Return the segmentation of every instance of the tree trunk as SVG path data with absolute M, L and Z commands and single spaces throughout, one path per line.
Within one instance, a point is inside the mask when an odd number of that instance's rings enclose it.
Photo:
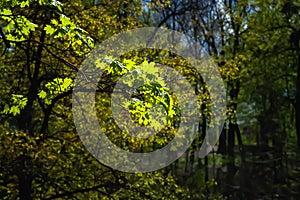
M 29 200 L 33 199 L 31 195 L 32 193 L 32 178 L 25 174 L 22 175 L 18 177 L 19 179 L 19 194 L 20 200 Z
M 226 138 L 226 129 L 224 126 L 220 135 L 219 142 L 218 152 L 217 153 L 224 155 L 226 155 L 227 151 Z
M 20 200 L 31 200 L 33 199 L 32 194 L 32 176 L 30 172 L 31 158 L 23 155 L 24 156 L 20 156 L 16 165 L 15 166 L 15 171 L 19 181 L 18 189 L 19 191 L 19 196 Z
M 242 139 L 239 127 L 239 126 L 237 123 L 233 125 L 235 125 L 235 130 L 237 137 L 238 141 L 238 145 L 241 158 L 242 162 L 245 162 L 245 157 L 244 152 Z
M 297 75 L 297 81 L 296 86 L 297 90 L 296 97 L 296 109 L 295 113 L 296 121 L 296 125 L 297 141 L 299 149 L 300 147 L 300 51 L 299 44 L 298 45 L 297 51 L 298 53 L 298 58 Z M 299 43 L 299 41 L 297 42 Z
M 233 123 L 231 122 L 229 123 L 228 138 L 228 154 L 230 157 L 234 157 L 234 145 L 235 137 L 234 132 L 235 132 L 234 130 L 235 128 Z

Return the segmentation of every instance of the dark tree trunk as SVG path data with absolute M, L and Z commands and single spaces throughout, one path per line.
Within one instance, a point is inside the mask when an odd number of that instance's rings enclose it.
M 231 186 L 235 185 L 233 180 L 236 172 L 235 159 L 235 153 L 234 149 L 235 143 L 235 134 L 237 134 L 237 138 L 239 143 L 239 147 L 241 148 L 242 142 L 237 122 L 236 114 L 234 112 L 231 117 L 230 115 L 229 118 L 228 136 L 227 140 L 228 144 L 227 150 L 229 158 L 229 163 L 228 161 L 227 167 L 228 171 L 227 172 L 226 181 L 228 185 L 228 191 L 232 190 Z M 237 109 L 237 102 L 240 86 L 240 85 L 239 81 L 236 82 L 231 84 L 230 97 L 230 98 L 232 102 L 230 106 L 230 108 L 234 111 L 238 110 Z M 243 155 L 241 155 L 242 157 L 243 159 Z
M 268 108 L 267 107 L 267 98 L 266 94 L 262 94 L 262 97 L 263 111 L 261 116 L 259 116 L 260 128 L 260 144 L 265 147 L 267 148 L 269 143 L 269 139 L 267 135 L 269 127 L 269 117 L 267 113 Z
M 296 97 L 296 109 L 295 113 L 296 121 L 296 128 L 297 138 L 297 142 L 300 149 L 300 48 L 298 43 L 297 53 L 298 51 L 298 58 L 297 75 L 297 81 L 296 86 L 297 90 Z M 298 42 L 299 44 L 299 41 Z
M 229 123 L 228 138 L 228 154 L 230 157 L 234 157 L 234 145 L 235 137 L 234 132 L 235 132 L 234 130 L 235 128 L 233 123 L 231 122 Z
M 21 114 L 19 120 L 19 128 L 22 130 L 27 131 L 30 135 L 34 134 L 32 133 L 33 127 L 31 127 L 32 121 L 32 114 L 33 116 L 32 109 L 35 101 L 37 97 L 39 86 L 39 79 L 41 64 L 41 59 L 44 46 L 44 43 L 46 35 L 46 31 L 42 31 L 42 33 L 40 37 L 40 43 L 37 50 L 35 57 L 35 67 L 31 78 L 30 76 L 31 84 L 28 91 L 27 98 L 27 104 L 24 109 L 24 110 L 21 111 Z M 33 48 L 29 45 L 27 46 L 29 52 L 29 48 Z
M 32 194 L 32 176 L 29 169 L 31 164 L 31 158 L 27 156 L 20 156 L 15 166 L 15 171 L 19 181 L 18 189 L 19 191 L 19 196 L 20 200 L 31 200 L 33 199 Z
M 32 178 L 29 176 L 24 174 L 20 176 L 19 177 L 19 194 L 20 200 L 29 200 L 33 199 L 31 195 L 32 195 Z
M 224 155 L 226 155 L 227 151 L 226 138 L 226 128 L 224 127 L 220 135 L 219 142 L 218 152 L 217 153 Z
M 204 159 L 205 171 L 205 182 L 208 182 L 209 178 L 208 162 L 208 158 L 206 155 Z
M 185 173 L 188 173 L 188 169 L 189 159 L 189 148 L 185 153 Z
M 238 145 L 241 158 L 242 162 L 245 162 L 245 158 L 243 146 L 243 143 L 239 127 L 237 123 L 235 123 L 234 126 L 235 126 L 235 130 L 237 137 L 238 141 Z

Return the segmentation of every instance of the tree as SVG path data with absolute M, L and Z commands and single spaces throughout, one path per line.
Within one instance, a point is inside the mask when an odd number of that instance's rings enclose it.
M 12 0 L 1 4 L 1 49 L 5 50 L 1 58 L 5 61 L 1 66 L 1 86 L 3 86 L 1 104 L 2 114 L 0 118 L 1 122 L 1 157 L 0 191 L 1 197 L 9 199 L 17 198 L 22 199 L 83 199 L 87 197 L 99 199 L 124 198 L 128 199 L 147 198 L 171 198 L 169 199 L 188 197 L 185 193 L 185 189 L 178 188 L 173 177 L 162 171 L 144 174 L 127 174 L 121 173 L 99 163 L 86 151 L 77 134 L 72 121 L 71 102 L 70 95 L 78 67 L 96 43 L 119 31 L 136 26 L 137 16 L 136 10 L 140 10 L 139 1 L 126 2 L 114 1 L 120 7 L 115 5 L 110 1 L 98 1 L 98 3 L 86 1 L 66 1 L 62 2 L 49 0 L 29 1 L 20 1 Z M 85 26 L 85 30 L 80 26 Z

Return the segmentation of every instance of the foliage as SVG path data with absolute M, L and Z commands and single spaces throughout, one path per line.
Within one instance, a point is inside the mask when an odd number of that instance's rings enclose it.
M 300 79 L 299 0 L 288 0 L 194 1 L 172 0 L 161 1 L 81 0 L 7 0 L 0 2 L 0 49 L 1 53 L 0 76 L 0 198 L 6 199 L 188 199 L 258 199 L 299 198 L 299 163 L 298 154 L 296 121 Z M 142 26 L 162 26 L 182 32 L 189 36 L 205 49 L 212 56 L 222 75 L 227 91 L 227 120 L 218 145 L 220 157 L 213 153 L 201 160 L 197 155 L 210 124 L 211 110 L 211 98 L 204 81 L 194 67 L 186 60 L 167 51 L 147 49 L 129 53 L 118 58 L 101 58 L 94 64 L 105 71 L 104 76 L 97 82 L 96 107 L 98 120 L 104 132 L 110 140 L 123 149 L 134 152 L 150 152 L 162 147 L 172 140 L 180 122 L 181 108 L 176 95 L 166 85 L 165 81 L 158 75 L 160 71 L 157 64 L 169 66 L 185 77 L 194 88 L 201 112 L 198 130 L 191 130 L 199 133 L 191 146 L 181 159 L 165 169 L 150 173 L 134 174 L 121 173 L 99 163 L 87 152 L 76 132 L 72 117 L 71 96 L 75 77 L 82 62 L 95 46 L 116 33 Z M 113 89 L 119 79 L 127 86 L 141 84 L 121 106 L 127 110 L 135 123 L 144 127 L 153 128 L 157 134 L 148 138 L 129 137 L 114 121 L 110 101 Z
M 99 5 L 91 4 L 87 1 L 58 1 L 54 0 L 24 1 L 13 0 L 1 4 L 1 37 L 5 51 L 2 57 L 6 60 L 1 65 L 4 74 L 1 75 L 1 86 L 5 86 L 5 90 L 1 90 L 1 95 L 7 97 L 1 100 L 1 108 L 3 115 L 1 115 L 1 151 L 0 196 L 6 199 L 86 199 L 147 199 L 152 198 L 167 199 L 188 198 L 185 189 L 178 186 L 173 176 L 162 171 L 145 174 L 126 174 L 117 172 L 97 162 L 85 149 L 81 143 L 72 121 L 70 96 L 77 67 L 94 46 L 94 41 L 100 41 L 118 32 L 135 26 L 138 21 L 136 13 L 139 9 L 139 1 L 127 2 L 115 1 L 118 5 L 122 5 L 122 9 L 108 1 L 100 1 Z M 164 103 L 165 101 L 152 95 L 152 99 Z M 111 69 L 116 70 L 118 65 Z M 116 14 L 121 18 L 115 18 Z

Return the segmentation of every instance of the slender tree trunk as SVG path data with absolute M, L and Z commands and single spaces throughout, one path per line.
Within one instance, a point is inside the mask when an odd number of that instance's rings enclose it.
M 227 135 L 226 130 L 226 129 L 224 126 L 220 135 L 219 142 L 218 153 L 224 155 L 226 155 L 227 151 L 226 138 L 226 133 Z
M 228 138 L 228 154 L 230 157 L 234 157 L 234 145 L 235 137 L 234 132 L 235 132 L 234 130 L 235 128 L 233 123 L 231 122 L 229 123 Z
M 202 133 L 202 140 L 204 141 L 205 138 L 207 133 L 207 119 L 205 113 L 204 115 L 204 111 L 206 107 L 205 105 L 201 108 L 203 109 L 202 111 L 203 115 L 202 120 L 202 127 L 201 125 Z M 205 175 L 204 178 L 205 180 L 203 181 L 207 182 L 209 180 L 208 167 L 208 159 L 207 154 L 204 158 L 204 171 Z M 209 193 L 208 188 L 206 188 L 206 193 Z
M 193 142 L 191 148 L 192 146 L 190 157 L 190 173 L 192 173 L 194 169 L 193 167 L 194 165 L 195 159 L 196 145 L 196 141 Z
M 204 163 L 205 167 L 205 181 L 206 183 L 209 179 L 209 175 L 208 164 L 208 158 L 209 157 L 205 156 L 204 161 L 205 165 Z
M 20 200 L 29 200 L 33 199 L 31 195 L 32 193 L 32 178 L 27 175 L 23 174 L 25 175 L 22 175 L 18 177 L 19 179 L 19 194 Z
M 232 192 L 232 188 L 231 187 L 233 184 L 233 180 L 235 172 L 235 166 L 234 157 L 235 159 L 234 150 L 234 143 L 235 139 L 234 130 L 234 124 L 231 122 L 229 122 L 228 139 L 228 151 L 229 161 L 227 164 L 227 170 L 226 183 L 228 187 L 227 190 L 230 194 Z
M 20 156 L 16 165 L 16 174 L 18 178 L 19 182 L 18 188 L 19 192 L 19 196 L 20 200 L 31 200 L 33 199 L 32 194 L 32 176 L 29 171 L 30 171 L 29 166 L 31 162 L 30 157 L 26 156 Z
M 296 125 L 297 141 L 299 149 L 300 147 L 300 48 L 298 43 L 297 53 L 298 51 L 298 58 L 297 75 L 297 81 L 296 86 L 297 90 L 296 97 L 296 109 L 295 113 L 296 121 Z M 299 41 L 298 42 L 299 44 Z
M 268 109 L 266 105 L 267 105 L 267 98 L 266 94 L 262 94 L 262 99 L 263 109 L 262 114 L 263 115 L 259 116 L 260 128 L 260 144 L 265 147 L 267 148 L 269 143 L 269 139 L 267 135 L 268 131 L 269 121 L 269 116 L 267 115 L 267 111 Z
M 237 129 L 236 124 L 237 122 L 236 115 L 235 112 L 232 116 L 228 116 L 230 117 L 229 121 L 228 140 L 228 155 L 234 157 L 234 147 L 235 137 L 235 133 Z M 234 111 L 238 110 L 237 109 L 237 104 L 236 102 L 238 97 L 239 89 L 239 82 L 236 82 L 236 84 L 234 83 L 231 84 L 230 94 L 230 98 L 232 102 L 230 106 L 230 108 Z M 237 138 L 240 139 L 241 141 L 241 138 Z
M 32 121 L 32 109 L 38 93 L 39 85 L 40 84 L 38 79 L 39 77 L 41 65 L 41 59 L 44 46 L 43 47 L 46 35 L 46 31 L 43 30 L 40 39 L 40 43 L 37 50 L 35 57 L 36 57 L 35 62 L 35 66 L 32 77 L 31 78 L 31 83 L 27 96 L 27 104 L 23 110 L 22 109 L 19 121 L 19 128 L 22 130 L 28 131 L 29 134 L 32 135 L 32 131 L 33 127 L 31 127 Z M 29 46 L 28 46 L 28 48 L 33 48 Z
M 238 141 L 238 145 L 241 158 L 242 162 L 245 162 L 245 158 L 243 146 L 243 143 L 239 127 L 239 126 L 236 122 L 235 126 L 235 130 L 237 137 Z
M 184 153 L 186 154 L 185 157 L 185 173 L 188 173 L 188 169 L 189 159 L 189 149 Z
M 226 181 L 229 187 L 228 190 L 229 192 L 233 189 L 229 186 L 231 186 L 235 185 L 233 179 L 236 172 L 235 159 L 235 154 L 234 150 L 235 142 L 235 134 L 237 134 L 238 141 L 239 143 L 239 147 L 241 147 L 242 143 L 241 138 L 238 127 L 235 112 L 232 116 L 231 115 L 229 120 L 228 137 L 228 148 L 227 148 L 229 159 L 227 166 L 228 171 L 227 172 L 227 176 Z M 237 104 L 236 102 L 238 97 L 240 85 L 239 86 L 239 81 L 232 83 L 230 93 L 230 98 L 232 102 L 230 106 L 232 110 L 236 111 L 237 109 Z M 242 157 L 243 159 L 243 155 L 241 155 Z
M 35 66 L 31 77 L 29 77 L 31 84 L 28 91 L 27 96 L 27 104 L 21 112 L 18 122 L 19 129 L 23 131 L 28 133 L 32 137 L 34 135 L 32 122 L 33 114 L 34 101 L 36 100 L 40 83 L 39 78 L 40 74 L 42 53 L 44 48 L 44 43 L 46 36 L 46 31 L 43 30 L 40 37 L 40 43 L 37 48 L 36 52 L 34 56 L 35 60 Z M 29 200 L 33 199 L 32 194 L 32 181 L 33 181 L 31 173 L 31 167 L 28 166 L 32 161 L 30 157 L 26 156 L 26 152 L 24 156 L 20 157 L 20 161 L 18 167 L 20 169 L 16 169 L 16 174 L 19 180 L 19 186 L 18 184 L 19 194 L 20 200 Z M 32 48 L 29 43 L 26 49 Z

